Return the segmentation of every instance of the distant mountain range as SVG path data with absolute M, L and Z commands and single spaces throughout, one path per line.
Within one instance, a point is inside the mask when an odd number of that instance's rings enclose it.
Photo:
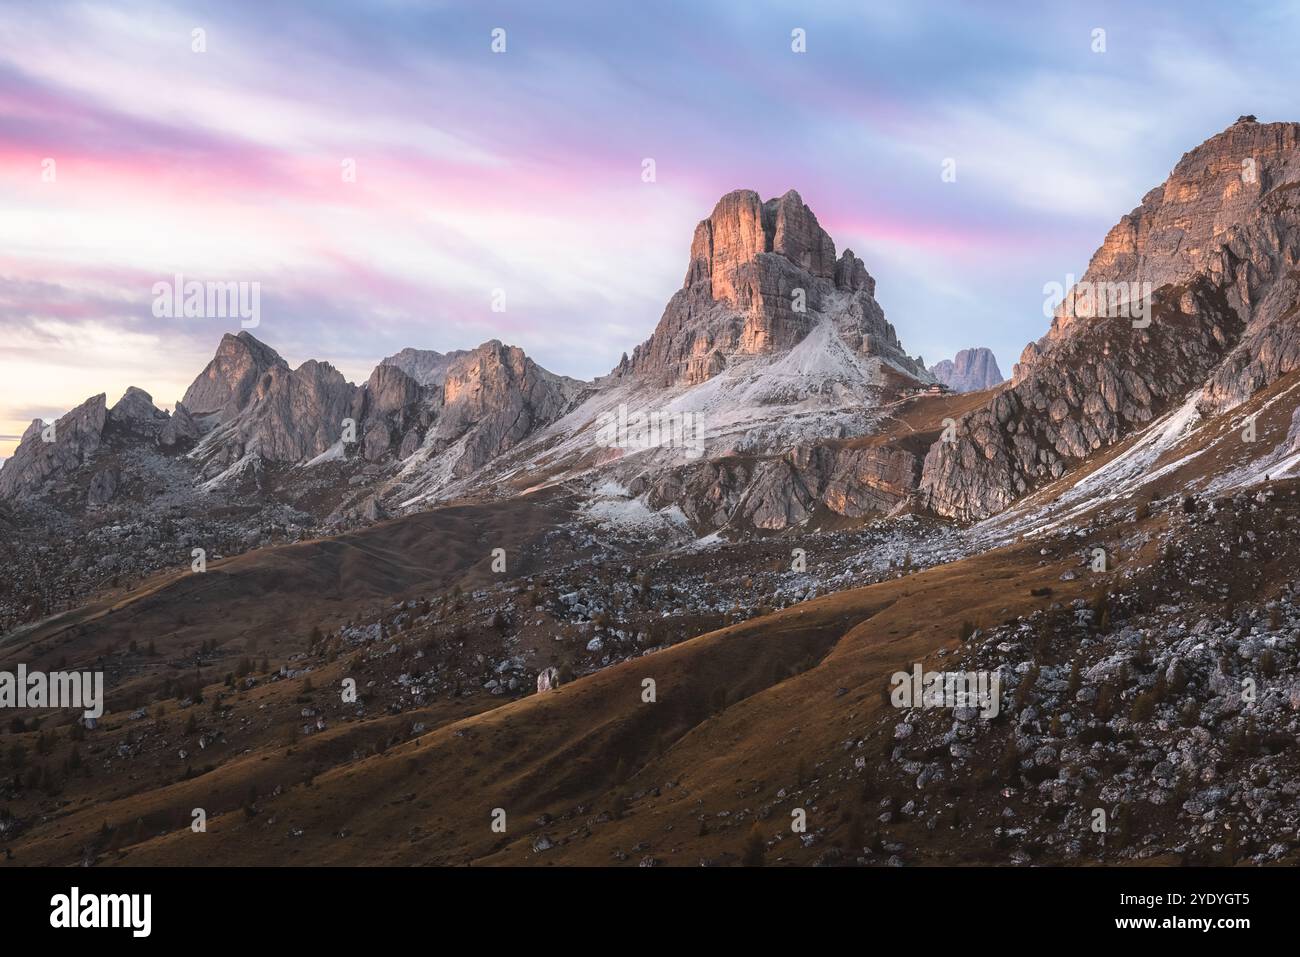
M 1004 381 L 993 353 L 988 348 L 979 347 L 960 350 L 953 360 L 943 360 L 929 367 L 929 371 L 939 382 L 960 393 L 983 391 Z
M 546 485 L 581 485 L 593 496 L 633 497 L 694 533 L 789 528 L 824 514 L 853 519 L 910 507 L 967 520 L 986 517 L 1162 415 L 1196 388 L 1201 412 L 1229 409 L 1290 370 L 1300 359 L 1297 325 L 1296 124 L 1260 124 L 1245 117 L 1183 157 L 1168 180 L 1111 231 L 1042 339 L 1029 345 L 1006 385 L 988 348 L 965 349 L 928 370 L 905 352 L 874 296 L 876 281 L 850 249 L 838 255 L 833 241 L 795 191 L 766 201 L 747 189 L 728 193 L 694 230 L 683 287 L 673 294 L 655 330 L 607 375 L 589 383 L 553 374 L 499 340 L 448 354 L 408 348 L 382 361 L 361 386 L 349 382 L 327 362 L 311 360 L 292 370 L 273 349 L 247 332 L 227 336 L 169 416 L 135 388 L 110 408 L 102 394 L 91 398 L 47 429 L 35 421 L 0 474 L 0 499 L 39 495 L 73 481 L 88 507 L 102 507 L 133 485 L 129 460 L 96 468 L 101 446 L 144 445 L 176 463 L 171 472 L 199 490 L 298 503 L 328 527 L 343 527 L 448 501 L 504 497 Z M 937 380 L 960 394 L 998 389 L 987 402 L 957 417 L 955 433 L 890 431 L 897 407 L 908 393 Z M 1101 313 L 1080 316 L 1078 291 L 1095 288 L 1144 291 L 1152 322 Z M 690 436 L 656 432 L 661 420 Z M 607 436 L 602 424 L 624 423 Z
M 782 457 L 809 443 L 868 434 L 877 427 L 882 409 L 911 387 L 934 381 L 919 361 L 906 354 L 874 297 L 875 281 L 849 249 L 837 258 L 834 243 L 795 191 L 767 201 L 743 189 L 723 197 L 694 233 L 684 286 L 672 297 L 654 333 L 600 381 L 584 382 L 549 373 L 516 348 L 493 340 L 472 350 L 443 353 L 409 348 L 383 360 L 359 387 L 326 362 L 311 360 L 292 370 L 276 351 L 247 332 L 227 336 L 169 415 L 156 408 L 150 396 L 134 387 L 110 409 L 99 394 L 56 422 L 51 442 L 42 437 L 43 423 L 34 422 L 0 477 L 0 498 L 31 495 L 82 472 L 87 504 L 102 507 L 131 482 L 119 467 L 93 468 L 106 433 L 165 452 L 191 473 L 194 486 L 300 499 L 299 489 L 311 486 L 319 518 L 340 527 L 458 497 L 509 494 L 525 483 L 581 480 L 641 489 L 662 509 L 673 503 L 697 527 L 717 529 L 747 507 L 744 522 L 780 527 L 807 515 L 835 480 L 833 462 L 797 467 L 800 489 L 787 488 L 791 464 Z M 599 436 L 598 422 L 619 417 L 635 427 L 663 417 L 690 420 L 691 436 Z M 702 504 L 694 489 L 703 481 L 726 488 Z M 749 455 L 740 469 L 734 459 L 719 473 L 708 462 Z

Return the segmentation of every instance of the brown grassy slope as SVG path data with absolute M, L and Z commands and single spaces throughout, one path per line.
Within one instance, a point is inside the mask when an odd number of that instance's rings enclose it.
M 160 574 L 123 596 L 94 602 L 12 634 L 0 646 L 0 664 L 23 661 L 31 668 L 50 667 L 61 657 L 76 667 L 131 640 L 157 642 L 160 655 L 171 654 L 201 639 L 222 644 L 256 634 L 269 641 L 288 640 L 277 652 L 301 649 L 312 623 L 324 626 L 353 618 L 363 609 L 460 584 L 471 588 L 491 579 L 491 549 L 505 547 L 511 575 L 525 575 L 541 567 L 546 556 L 539 547 L 543 535 L 569 515 L 567 501 L 557 491 L 480 506 L 451 506 L 399 518 L 336 537 L 256 550 L 233 558 L 209 562 L 206 573 L 191 573 L 188 554 L 177 560 L 184 570 Z
M 966 413 L 987 403 L 1001 386 L 975 393 L 920 394 L 902 399 L 886 407 L 885 414 L 875 431 L 870 434 L 851 438 L 825 441 L 828 446 L 850 449 L 869 448 L 891 445 L 904 449 L 923 459 L 930 446 L 941 437 L 944 419 L 958 419 Z
M 443 725 L 379 755 L 352 759 L 353 743 L 412 720 L 412 713 L 340 725 L 287 749 L 269 734 L 257 747 L 192 780 L 160 782 L 144 790 L 79 795 L 69 807 L 20 836 L 14 863 L 68 863 L 102 821 L 127 822 L 149 816 L 148 833 L 105 863 L 262 864 L 601 864 L 652 857 L 667 864 L 737 861 L 754 818 L 774 845 L 768 856 L 805 864 L 847 833 L 849 813 L 869 822 L 875 805 L 861 793 L 871 782 L 870 766 L 851 784 L 825 773 L 847 761 L 842 743 L 875 731 L 891 673 L 955 644 L 959 623 L 993 624 L 1057 601 L 1093 596 L 1109 575 L 1060 583 L 1060 572 L 1078 566 L 1078 543 L 1048 540 L 1009 547 L 889 582 L 830 596 L 716 632 L 581 679 L 556 693 L 526 698 L 469 718 L 443 707 L 416 717 Z M 797 804 L 808 811 L 810 828 L 829 831 L 816 847 L 802 848 L 788 828 L 795 799 L 777 797 L 803 777 Z M 1237 457 L 1233 418 L 1211 423 L 1215 446 L 1189 470 Z M 294 690 L 289 682 L 259 688 L 234 705 L 241 717 L 253 718 Z M 919 833 L 906 842 L 930 861 L 965 861 L 968 850 Z M 1280 402 L 1260 418 L 1260 452 L 1284 436 L 1290 411 Z M 336 687 L 350 665 L 340 660 L 313 674 L 318 688 Z M 210 833 L 197 835 L 182 826 L 192 806 L 209 809 Z M 249 819 L 238 805 L 253 785 L 260 795 L 257 816 Z M 504 835 L 490 831 L 491 810 L 505 808 L 509 827 Z M 1105 528 L 1115 538 L 1133 537 L 1134 525 L 1123 520 Z M 659 701 L 642 703 L 642 680 L 655 678 Z M 1051 597 L 1032 597 L 1030 588 L 1055 588 Z M 543 835 L 557 846 L 534 852 Z M 882 753 L 874 737 L 869 754 Z
M 233 812 L 210 817 L 207 835 L 178 830 L 137 845 L 119 859 L 122 863 L 303 864 L 421 864 L 425 863 L 608 864 L 620 849 L 635 861 L 649 855 L 671 865 L 736 859 L 757 807 L 773 801 L 776 808 L 763 827 L 788 833 L 789 810 L 775 795 L 795 783 L 800 765 L 809 780 L 845 739 L 865 733 L 883 706 L 889 675 L 956 641 L 954 621 L 997 621 L 1053 600 L 1030 598 L 1027 589 L 1057 579 L 1061 566 L 1037 566 L 1037 550 L 1007 549 L 886 583 L 828 597 L 707 635 L 583 678 L 555 693 L 530 697 L 437 729 L 384 753 L 336 768 L 266 801 L 257 819 Z M 809 808 L 810 827 L 841 824 L 842 808 L 857 797 L 829 790 Z M 212 771 L 205 787 L 239 793 L 238 779 L 257 765 L 252 758 Z M 71 840 L 33 835 L 22 851 L 26 859 L 67 857 Z M 131 810 L 122 808 L 90 808 L 64 822 L 63 832 L 85 834 L 105 812 L 116 821 Z M 807 862 L 816 855 L 787 837 L 772 853 Z M 497 807 L 507 810 L 507 834 L 491 832 L 490 813 Z M 642 681 L 656 681 L 658 702 L 642 703 Z M 183 795 L 166 796 L 171 803 L 202 800 L 189 781 Z M 544 834 L 559 846 L 537 853 L 531 847 Z M 699 815 L 710 815 L 709 833 L 701 833 Z M 1059 587 L 1055 599 L 1071 597 Z

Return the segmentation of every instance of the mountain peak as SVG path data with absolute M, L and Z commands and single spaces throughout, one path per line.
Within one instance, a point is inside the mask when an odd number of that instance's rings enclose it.
M 720 198 L 709 217 L 698 224 L 693 237 L 685 287 L 709 279 L 714 299 L 736 302 L 740 294 L 738 286 L 744 280 L 737 273 L 763 253 L 775 253 L 812 275 L 827 278 L 833 275 L 835 260 L 835 245 L 795 189 L 789 190 L 779 198 L 762 201 L 758 192 L 739 188 Z
M 661 385 L 700 383 L 719 373 L 733 358 L 783 353 L 801 342 L 820 321 L 831 322 L 842 342 L 862 357 L 883 356 L 902 374 L 929 381 L 928 373 L 905 355 L 874 297 L 875 283 L 862 263 L 849 250 L 837 261 L 834 242 L 795 189 L 764 202 L 754 190 L 738 189 L 721 196 L 709 217 L 699 222 L 694 231 L 685 283 L 670 301 L 653 335 L 614 371 L 618 374 L 637 376 Z
M 288 368 L 287 364 L 274 349 L 254 337 L 245 330 L 235 335 L 228 333 L 222 337 L 214 357 L 189 387 L 181 400 L 194 416 L 219 414 L 223 422 L 235 414 L 245 405 L 262 373 L 274 367 Z
M 50 476 L 72 470 L 84 463 L 99 448 L 107 416 L 106 395 L 101 393 L 91 397 L 58 419 L 47 434 L 47 423 L 35 419 L 24 434 L 23 439 L 0 471 L 0 500 L 36 490 Z
M 126 390 L 121 399 L 108 410 L 108 418 L 119 425 L 130 428 L 152 425 L 167 418 L 167 414 L 156 408 L 150 394 L 144 390 L 131 385 Z
M 953 360 L 943 360 L 930 367 L 929 371 L 941 383 L 959 393 L 982 391 L 1001 383 L 1003 378 L 994 355 L 986 346 L 959 350 Z
M 1197 417 L 1209 417 L 1240 405 L 1300 366 L 1300 273 L 1295 269 L 1300 253 L 1300 123 L 1267 123 L 1246 116 L 1184 154 L 1166 179 L 1108 233 L 1083 275 L 1056 309 L 1047 335 L 1026 347 L 1010 386 L 959 421 L 957 442 L 935 444 L 927 455 L 921 485 L 928 506 L 941 514 L 968 519 L 984 519 L 1042 483 L 1060 478 L 1075 464 L 1182 404 Z
M 1292 199 L 1300 185 L 1300 124 L 1291 122 L 1261 123 L 1248 114 L 1184 154 L 1164 182 L 1147 193 L 1139 206 L 1120 219 L 1094 254 L 1079 284 L 1085 292 L 1180 287 L 1203 275 L 1224 288 L 1230 308 L 1248 324 L 1248 338 L 1287 313 L 1300 291 L 1293 267 L 1300 255 L 1300 214 Z M 1238 375 L 1237 362 L 1206 395 L 1218 404 L 1240 402 L 1257 386 L 1279 374 L 1281 358 L 1300 346 L 1288 333 L 1266 349 L 1244 348 L 1267 355 L 1270 368 L 1247 380 L 1228 381 Z M 1027 346 L 1012 376 L 1018 381 L 1028 374 L 1048 351 L 1086 325 L 1068 297 L 1057 309 L 1047 335 Z

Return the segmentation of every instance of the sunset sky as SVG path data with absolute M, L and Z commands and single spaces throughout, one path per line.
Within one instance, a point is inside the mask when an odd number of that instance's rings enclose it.
M 1300 6 L 1256 3 L 1084 4 L 998 3 L 845 3 L 374 2 L 333 2 L 95 3 L 4 1 L 0 19 L 0 434 L 12 436 L 102 390 L 112 403 L 133 383 L 170 408 L 238 319 L 154 318 L 151 287 L 170 278 L 261 283 L 261 324 L 252 332 L 292 362 L 326 358 L 356 381 L 399 348 L 465 349 L 493 337 L 520 346 L 551 371 L 585 378 L 604 373 L 649 334 L 684 275 L 692 229 L 725 191 L 746 186 L 768 197 L 796 188 L 837 242 L 863 257 L 906 350 L 932 363 L 968 345 L 992 346 L 1005 374 L 1025 343 L 1044 331 L 1043 284 L 1081 273 L 1107 229 L 1165 177 L 1182 153 L 1249 112 L 1266 121 L 1298 119 Z M 791 52 L 792 29 L 806 30 L 807 53 Z M 493 28 L 505 29 L 506 52 L 491 52 Z M 643 159 L 655 159 L 656 182 L 642 182 Z M 1106 30 L 1106 52 L 1093 52 L 1093 29 Z M 505 290 L 505 312 L 491 310 L 493 289 Z M 956 183 L 940 177 L 947 158 L 956 160 Z M 206 51 L 194 52 L 194 30 L 204 30 Z M 340 171 L 354 159 L 355 183 Z

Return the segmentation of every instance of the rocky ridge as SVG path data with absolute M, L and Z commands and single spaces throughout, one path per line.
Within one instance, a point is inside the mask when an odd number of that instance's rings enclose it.
M 915 503 L 947 518 L 981 520 L 1146 425 L 1197 389 L 1207 413 L 1239 401 L 1296 364 L 1297 214 L 1291 204 L 1300 180 L 1296 124 L 1260 124 L 1245 118 L 1185 156 L 1168 180 L 1108 234 L 1080 284 L 1152 284 L 1150 326 L 1121 315 L 1078 315 L 1074 296 L 1059 308 L 1047 336 L 1027 348 L 1012 381 L 983 406 L 961 415 L 939 441 L 923 429 L 904 441 L 856 445 L 848 440 L 877 432 L 909 392 L 936 379 L 904 351 L 874 297 L 875 281 L 850 250 L 842 254 L 795 191 L 765 202 L 751 190 L 729 192 L 694 230 L 685 278 L 650 337 L 598 383 L 582 383 L 543 371 L 519 350 L 494 341 L 464 353 L 407 349 L 383 360 L 360 387 L 315 359 L 292 370 L 276 352 L 246 332 L 228 336 L 169 417 L 133 389 L 107 417 L 115 428 L 146 435 L 161 448 L 183 453 L 205 487 L 240 486 L 264 492 L 277 469 L 286 490 L 295 484 L 331 499 L 326 515 L 341 526 L 460 497 L 509 496 L 540 482 L 612 483 L 701 533 L 727 526 L 776 531 L 828 516 L 855 520 Z M 94 423 L 52 450 L 37 451 L 31 432 L 0 477 L 0 496 L 34 491 L 49 475 L 94 457 Z M 598 424 L 613 415 L 648 411 L 698 418 L 698 448 L 610 444 L 597 439 Z M 976 348 L 934 368 L 960 392 L 1000 379 L 992 353 Z M 110 501 L 118 484 L 106 472 L 88 495 L 94 502 Z
M 107 415 L 104 393 L 92 397 L 54 422 L 51 430 L 39 418 L 29 425 L 14 453 L 0 470 L 0 498 L 10 498 L 22 492 L 39 487 L 49 476 L 84 465 L 99 447 Z
M 921 481 L 922 501 L 939 514 L 964 519 L 988 518 L 1041 482 L 1061 476 L 1081 459 L 1141 427 L 1171 401 L 1197 389 L 1203 414 L 1226 411 L 1300 364 L 1300 161 L 1300 124 L 1258 124 L 1253 117 L 1244 117 L 1184 156 L 1167 180 L 1110 231 L 1084 276 L 1057 309 L 1047 335 L 1026 347 L 1009 388 L 956 423 L 954 441 L 936 444 L 927 456 Z M 1143 319 L 1142 302 L 1152 306 Z
M 397 367 L 422 386 L 437 386 L 441 385 L 449 367 L 457 360 L 468 354 L 467 350 L 454 350 L 445 354 L 432 350 L 417 349 L 408 347 L 382 360 L 381 364 Z

